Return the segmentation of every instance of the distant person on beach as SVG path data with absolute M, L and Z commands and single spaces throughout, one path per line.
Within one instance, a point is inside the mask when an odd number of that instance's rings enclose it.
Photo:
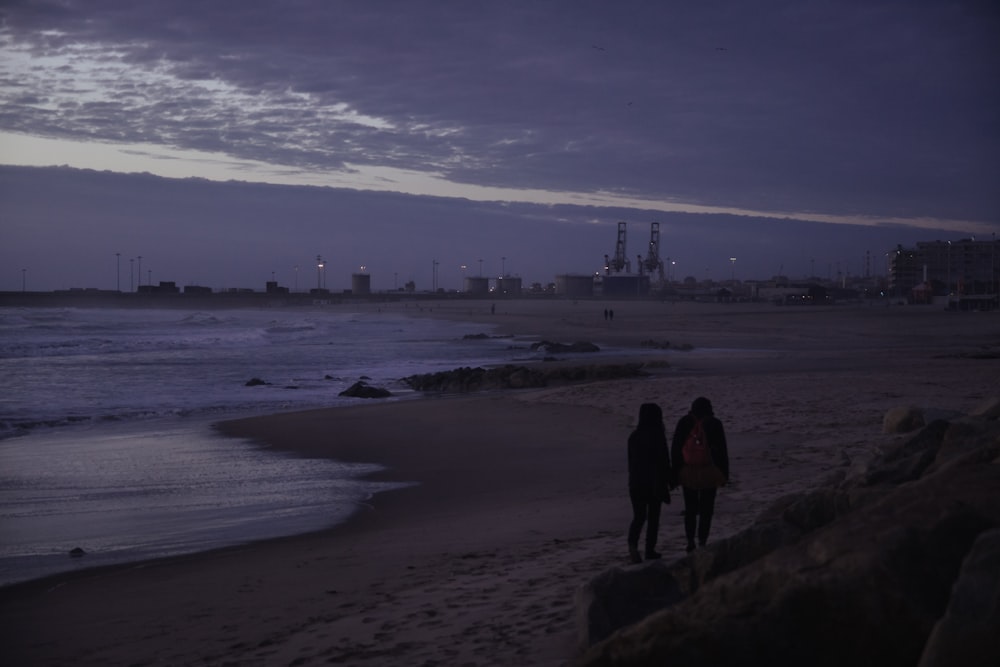
M 715 417 L 711 402 L 706 397 L 698 397 L 693 402 L 690 412 L 678 421 L 672 438 L 671 453 L 674 473 L 683 490 L 685 531 L 687 540 L 687 551 L 694 551 L 696 536 L 701 547 L 706 544 L 710 530 L 718 488 L 726 484 L 729 478 L 729 464 L 727 443 L 722 422 Z
M 633 517 L 628 530 L 628 547 L 632 563 L 643 562 L 637 546 L 644 524 L 646 528 L 645 559 L 658 559 L 662 556 L 655 551 L 659 530 L 660 504 L 670 502 L 669 487 L 672 478 L 668 446 L 661 407 L 654 403 L 645 403 L 640 406 L 637 426 L 628 439 L 628 476 L 629 494 L 633 511 Z

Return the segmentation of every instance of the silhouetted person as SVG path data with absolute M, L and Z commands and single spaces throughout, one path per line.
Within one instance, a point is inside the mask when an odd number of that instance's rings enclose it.
M 633 511 L 633 517 L 628 530 L 628 546 L 632 563 L 642 562 L 638 549 L 639 538 L 645 523 L 646 528 L 645 555 L 646 559 L 657 559 L 662 556 L 656 552 L 661 503 L 670 503 L 669 486 L 672 479 L 668 446 L 661 407 L 654 403 L 645 403 L 640 406 L 637 426 L 628 439 L 628 473 L 629 494 Z
M 614 313 L 613 309 L 609 309 L 608 313 L 609 317 L 609 318 L 612 322 L 614 318 Z
M 678 421 L 672 438 L 671 451 L 674 472 L 679 483 L 683 487 L 685 531 L 688 551 L 694 550 L 696 536 L 701 547 L 706 544 L 710 530 L 718 488 L 726 484 L 729 478 L 729 464 L 727 443 L 722 422 L 715 417 L 711 403 L 706 397 L 699 397 L 694 400 L 690 412 Z

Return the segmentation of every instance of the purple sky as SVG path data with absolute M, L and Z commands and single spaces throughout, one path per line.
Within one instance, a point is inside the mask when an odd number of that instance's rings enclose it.
M 438 260 L 441 287 L 460 288 L 461 272 L 497 274 L 503 267 L 529 281 L 549 282 L 557 272 L 594 272 L 614 247 L 617 220 L 629 221 L 629 256 L 645 252 L 651 220 L 661 222 L 661 254 L 678 260 L 680 274 L 727 279 L 735 255 L 738 278 L 766 278 L 778 272 L 827 275 L 827 266 L 861 274 L 866 251 L 879 258 L 896 244 L 1000 232 L 1000 49 L 1000 10 L 995 2 L 850 1 L 828 2 L 409 2 L 110 0 L 6 1 L 0 9 L 0 164 L 21 166 L 0 169 L 0 289 L 20 289 L 24 268 L 31 288 L 114 287 L 114 254 L 146 258 L 154 279 L 221 287 L 260 286 L 272 273 L 285 285 L 320 253 L 331 262 L 330 288 L 348 287 L 350 273 L 365 265 L 377 290 L 409 278 L 430 288 L 432 261 Z

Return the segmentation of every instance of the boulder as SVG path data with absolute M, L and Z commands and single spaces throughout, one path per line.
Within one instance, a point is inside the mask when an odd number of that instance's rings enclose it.
M 989 420 L 995 420 L 1000 419 L 1000 396 L 992 396 L 983 401 L 982 403 L 969 413 L 970 416 Z
M 244 384 L 248 387 L 260 386 L 264 386 L 269 385 L 269 383 L 257 377 L 253 377 Z
M 579 588 L 576 594 L 577 623 L 585 645 L 602 640 L 611 635 L 616 629 L 636 622 L 653 612 L 675 603 L 684 597 L 681 588 L 663 561 L 648 561 L 640 566 L 608 570 Z
M 609 627 L 637 616 L 659 603 L 660 609 L 635 624 L 610 627 L 615 631 L 607 638 L 589 647 L 576 660 L 578 665 L 704 664 L 838 665 L 844 664 L 915 665 L 924 657 L 927 667 L 945 664 L 954 647 L 964 642 L 978 651 L 948 664 L 1000 664 L 997 615 L 1000 614 L 1000 422 L 963 418 L 952 424 L 937 421 L 904 442 L 892 442 L 866 467 L 846 476 L 843 473 L 831 475 L 819 489 L 778 500 L 748 529 L 667 565 L 645 568 L 645 575 L 653 579 L 639 586 L 614 570 L 591 582 L 590 592 L 577 597 L 581 644 L 591 644 L 609 631 Z M 674 595 L 646 596 L 641 588 L 671 592 Z M 983 623 L 964 620 L 971 614 Z
M 991 656 L 995 665 L 1000 654 L 1000 596 L 1000 528 L 980 534 L 963 563 L 957 579 L 952 589 L 947 609 L 932 631 L 919 663 L 919 667 L 949 667 L 953 665 L 989 664 L 983 660 Z
M 917 429 L 923 427 L 925 423 L 923 412 L 919 408 L 912 406 L 898 407 L 888 410 L 883 419 L 883 433 L 906 433 Z
M 383 398 L 392 396 L 391 392 L 383 388 L 370 386 L 363 381 L 358 381 L 345 390 L 339 393 L 340 396 L 361 398 Z

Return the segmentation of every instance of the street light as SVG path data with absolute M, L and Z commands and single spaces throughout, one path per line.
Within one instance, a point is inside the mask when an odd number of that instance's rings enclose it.
M 735 266 L 736 258 L 734 257 L 730 257 L 731 265 L 732 269 L 731 270 L 731 282 L 735 283 Z
M 115 252 L 116 260 L 116 291 L 120 292 L 120 258 L 121 252 Z

